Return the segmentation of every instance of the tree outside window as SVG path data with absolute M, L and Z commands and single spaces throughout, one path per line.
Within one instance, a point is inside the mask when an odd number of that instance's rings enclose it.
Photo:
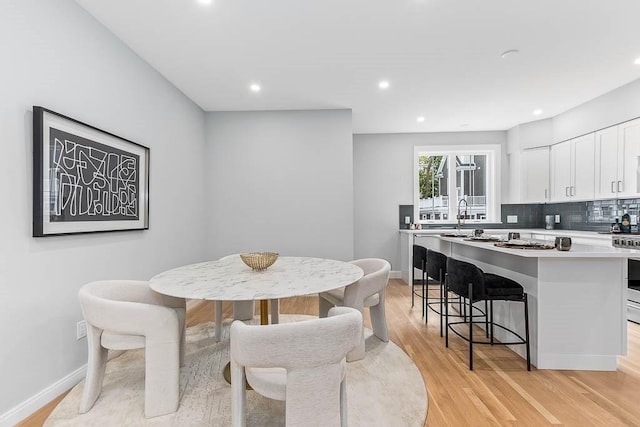
M 499 200 L 498 195 L 500 146 L 483 146 L 470 150 L 456 147 L 446 148 L 416 147 L 416 175 L 417 181 L 415 188 L 415 216 L 419 222 L 446 222 L 456 219 L 458 214 L 471 221 L 499 221 Z M 458 212 L 459 206 L 462 206 L 463 212 Z

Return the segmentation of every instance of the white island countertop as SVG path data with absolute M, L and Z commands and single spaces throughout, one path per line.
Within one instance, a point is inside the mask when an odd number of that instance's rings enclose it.
M 399 233 L 413 237 L 413 239 L 425 237 L 437 237 L 452 243 L 458 243 L 476 247 L 480 247 L 504 253 L 530 258 L 578 258 L 582 257 L 591 258 L 640 258 L 640 250 L 613 247 L 611 243 L 613 236 L 622 236 L 589 231 L 569 230 L 523 229 L 485 229 L 485 236 L 492 236 L 499 237 L 505 240 L 509 232 L 519 232 L 524 240 L 532 240 L 543 243 L 553 244 L 556 236 L 567 236 L 572 238 L 573 243 L 570 251 L 559 251 L 552 249 L 520 249 L 496 247 L 492 242 L 472 241 L 467 240 L 463 237 L 443 237 L 442 234 L 458 234 L 456 229 L 433 229 L 413 230 L 401 229 Z M 468 238 L 473 233 L 473 229 L 461 229 L 460 234 Z
M 414 243 L 442 253 L 449 257 L 473 263 L 484 271 L 507 277 L 522 285 L 529 298 L 529 317 L 532 362 L 538 369 L 617 370 L 617 356 L 627 353 L 626 321 L 627 259 L 640 257 L 640 250 L 612 247 L 611 241 L 612 236 L 595 232 L 579 232 L 563 230 L 517 229 L 485 229 L 485 236 L 497 236 L 506 240 L 508 232 L 519 232 L 522 240 L 532 240 L 552 246 L 556 236 L 570 236 L 573 244 L 568 252 L 555 249 L 527 249 L 496 247 L 493 242 L 472 240 L 467 237 L 445 237 L 440 234 L 457 233 L 451 229 L 401 230 L 401 248 L 402 278 L 408 283 L 413 283 L 412 247 Z M 497 322 L 524 334 L 523 305 L 495 302 L 494 315 Z M 524 357 L 523 346 L 511 346 L 512 350 Z M 498 339 L 504 341 L 510 338 L 498 331 Z M 472 229 L 461 229 L 462 234 L 472 233 Z
M 525 249 L 494 246 L 494 242 L 486 242 L 457 237 L 444 237 L 436 235 L 432 237 L 455 244 L 464 245 L 527 258 L 630 258 L 640 256 L 640 251 L 636 250 L 612 247 L 573 243 L 569 251 L 561 251 L 554 249 L 533 249 L 529 248 Z M 553 241 L 545 240 L 544 243 L 553 245 Z

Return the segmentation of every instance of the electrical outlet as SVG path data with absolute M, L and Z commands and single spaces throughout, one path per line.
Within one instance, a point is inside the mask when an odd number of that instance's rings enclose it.
M 79 340 L 87 336 L 87 331 L 86 324 L 85 320 L 82 320 L 77 322 L 76 329 L 76 334 L 77 340 Z
M 507 223 L 516 223 L 518 222 L 518 218 L 517 215 L 507 215 Z
M 555 215 L 555 223 L 558 224 L 561 222 L 560 217 L 560 215 Z

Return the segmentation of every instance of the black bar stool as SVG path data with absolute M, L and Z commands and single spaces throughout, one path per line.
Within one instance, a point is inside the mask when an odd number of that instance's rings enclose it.
M 421 293 L 418 293 L 415 288 L 416 284 L 415 278 L 411 284 L 412 296 L 411 307 L 414 307 L 415 297 L 416 295 L 422 299 L 422 315 L 425 316 L 426 312 L 425 304 L 426 292 L 426 280 L 427 249 L 422 246 L 414 244 L 413 247 L 413 268 L 421 270 L 421 279 L 419 284 L 422 288 Z
M 428 296 L 427 303 L 427 307 L 440 316 L 440 336 L 443 337 L 444 319 L 445 313 L 444 309 L 445 297 L 444 299 L 445 287 L 445 283 L 447 279 L 447 263 L 448 257 L 441 253 L 427 248 L 427 284 L 426 282 L 427 296 L 429 291 L 429 285 L 437 284 L 439 288 L 439 295 L 435 297 Z M 466 302 L 463 301 L 462 297 L 458 296 L 457 299 L 459 310 L 459 314 L 455 315 L 449 314 L 449 316 L 461 317 L 466 319 Z M 480 316 L 484 316 L 486 312 L 486 306 L 484 311 L 476 307 L 471 307 L 470 312 L 480 313 Z M 428 280 L 437 278 L 437 282 L 432 284 Z M 425 316 L 425 322 L 428 322 L 428 316 Z
M 447 256 L 439 252 L 427 248 L 427 259 L 426 272 L 427 280 L 426 284 L 427 296 L 427 307 L 436 313 L 440 316 L 440 336 L 443 337 L 443 322 L 444 312 L 443 308 L 444 300 L 444 285 L 447 272 Z M 430 297 L 428 293 L 430 284 L 429 281 L 430 278 L 437 281 L 439 288 L 439 297 Z M 428 316 L 425 316 L 425 322 L 428 322 Z
M 473 371 L 473 344 L 508 345 L 525 344 L 526 348 L 527 370 L 531 371 L 529 336 L 528 298 L 522 286 L 509 278 L 484 272 L 475 265 L 449 257 L 447 263 L 447 277 L 444 296 L 445 300 L 446 346 L 448 347 L 449 330 L 469 342 L 469 368 Z M 525 338 L 514 331 L 499 324 L 493 323 L 493 301 L 511 301 L 524 303 Z M 468 300 L 470 305 L 469 321 L 449 322 L 448 295 L 450 291 Z M 489 301 L 489 316 L 484 315 L 484 321 L 474 321 L 474 317 L 481 317 L 471 314 L 472 304 L 479 301 Z M 489 341 L 478 341 L 473 339 L 473 327 L 475 323 L 484 323 L 490 339 Z M 494 342 L 494 327 L 498 327 L 516 336 L 517 340 L 509 342 Z M 457 324 L 467 324 L 469 329 L 468 336 L 464 336 L 452 327 Z

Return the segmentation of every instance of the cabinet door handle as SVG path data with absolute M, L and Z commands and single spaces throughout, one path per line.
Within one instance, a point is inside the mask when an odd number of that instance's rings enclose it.
M 611 184 L 611 192 L 614 193 L 615 193 L 615 188 L 614 190 L 615 182 L 616 181 L 612 181 Z
M 622 192 L 623 190 L 623 188 L 621 188 L 622 182 L 623 181 L 618 181 L 617 186 L 617 192 Z
M 569 187 L 565 187 L 565 195 L 566 197 L 570 197 L 569 192 Z
M 570 189 L 570 195 L 573 196 L 575 195 L 575 186 L 571 186 Z
M 544 191 L 544 197 L 545 201 L 547 199 L 548 191 L 546 188 Z

